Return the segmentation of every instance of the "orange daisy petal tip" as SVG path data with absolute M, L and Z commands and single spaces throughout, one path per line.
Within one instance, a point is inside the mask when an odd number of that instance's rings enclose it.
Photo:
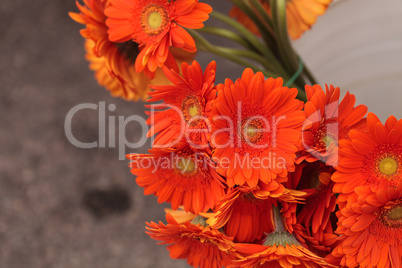
M 340 260 L 340 265 L 350 267 L 402 267 L 402 181 L 392 187 L 388 182 L 388 187 L 383 189 L 374 191 L 370 186 L 362 186 L 357 188 L 353 199 L 349 198 L 346 205 L 337 214 L 339 219 L 338 223 L 338 227 L 336 231 L 339 235 L 340 244 L 334 249 L 329 259 L 336 260 Z
M 285 231 L 277 231 L 268 235 L 262 245 L 254 244 L 241 244 L 239 243 L 235 244 L 235 248 L 241 257 L 233 261 L 233 264 L 229 267 L 238 268 L 242 267 L 253 268 L 272 268 L 270 267 L 278 268 L 307 267 L 316 268 L 327 267 L 325 268 L 336 267 L 329 264 L 322 258 L 316 255 L 306 248 L 301 245 L 293 235 Z
M 292 39 L 296 39 L 300 38 L 305 31 L 309 30 L 316 21 L 319 16 L 324 14 L 332 0 L 291 0 L 286 3 L 287 26 L 288 32 Z
M 297 94 L 297 89 L 284 87 L 282 78 L 271 78 L 265 79 L 261 72 L 254 73 L 251 69 L 246 69 L 240 78 L 234 82 L 229 79 L 224 83 L 217 86 L 218 96 L 212 103 L 212 112 L 210 118 L 212 127 L 210 142 L 214 150 L 213 158 L 217 163 L 217 171 L 227 178 L 228 186 L 248 184 L 251 188 L 256 186 L 260 180 L 266 184 L 279 177 L 286 177 L 288 172 L 294 171 L 294 161 L 296 157 L 297 146 L 300 142 L 301 128 L 306 116 L 302 110 L 304 104 L 295 98 Z
M 176 209 L 180 206 L 184 207 L 185 211 L 189 211 L 193 213 L 205 212 L 209 209 L 213 209 L 223 196 L 225 187 L 223 179 L 214 171 L 213 165 L 210 161 L 208 156 L 202 153 L 193 150 L 186 145 L 172 149 L 151 149 L 149 154 L 133 154 L 128 156 L 132 161 L 130 165 L 132 173 L 137 176 L 136 181 L 139 186 L 144 187 L 144 194 L 148 195 L 151 194 L 158 196 L 158 203 L 166 202 L 171 203 L 172 208 Z
M 198 216 L 190 212 L 187 212 L 185 211 L 183 206 L 178 206 L 180 207 L 176 210 L 169 208 L 165 208 L 164 210 L 166 214 L 170 214 L 175 220 L 176 222 L 180 224 L 184 223 L 188 221 L 191 222 L 195 218 Z M 205 218 L 204 216 L 200 214 L 200 216 L 202 216 Z
M 343 99 L 340 102 L 340 89 L 331 85 L 329 86 L 326 85 L 325 91 L 318 85 L 310 86 L 306 84 L 305 88 L 308 101 L 305 105 L 304 109 L 306 114 L 306 121 L 303 125 L 302 140 L 301 150 L 298 154 L 298 158 L 296 162 L 299 163 L 304 160 L 311 162 L 319 160 L 331 166 L 336 166 L 338 163 L 338 147 L 339 140 L 348 138 L 349 130 L 356 129 L 364 131 L 367 129 L 365 114 L 367 113 L 367 107 L 363 105 L 359 105 L 355 107 L 355 96 L 347 92 Z
M 174 217 L 168 213 L 166 215 L 167 225 L 161 222 L 158 224 L 153 222 L 147 223 L 146 232 L 151 238 L 159 241 L 163 244 L 170 244 L 167 247 L 170 253 L 170 257 L 174 259 L 187 259 L 188 264 L 194 267 L 212 267 L 210 268 L 226 267 L 230 264 L 235 255 L 234 254 L 235 250 L 233 246 L 232 238 L 228 237 L 222 233 L 205 225 L 205 220 L 200 216 L 195 217 L 191 222 L 178 223 Z
M 402 119 L 398 120 L 393 116 L 389 117 L 384 126 L 374 114 L 369 113 L 367 117 L 367 125 L 368 131 L 364 132 L 360 130 L 351 130 L 349 134 L 350 140 L 341 140 L 340 145 L 340 156 L 339 165 L 336 167 L 337 171 L 333 174 L 331 178 L 335 183 L 334 192 L 344 194 L 353 193 L 357 186 L 368 185 L 376 190 L 382 189 L 383 185 L 387 187 L 388 183 L 393 187 L 401 181 L 402 175 Z
M 152 102 L 165 101 L 161 104 L 149 105 L 153 108 L 147 121 L 151 127 L 147 136 L 152 136 L 158 133 L 153 143 L 156 145 L 173 146 L 177 141 L 186 140 L 193 148 L 204 149 L 209 148 L 208 139 L 210 128 L 208 117 L 211 111 L 211 102 L 216 96 L 216 91 L 214 87 L 216 68 L 216 64 L 214 61 L 209 64 L 203 72 L 198 62 L 194 61 L 191 65 L 187 63 L 183 63 L 181 69 L 182 75 L 173 70 L 166 68 L 163 69 L 166 77 L 171 81 L 172 85 L 162 86 L 152 86 L 153 91 L 148 94 L 152 97 L 147 101 Z M 158 111 L 163 108 L 168 110 Z
M 124 42 L 132 40 L 140 44 L 142 49 L 136 61 L 136 70 L 140 72 L 147 67 L 152 73 L 159 67 L 163 67 L 169 56 L 169 46 L 178 47 L 190 52 L 196 52 L 195 42 L 192 37 L 182 27 L 194 29 L 202 28 L 204 20 L 207 20 L 212 9 L 209 5 L 203 3 L 199 3 L 198 0 L 181 0 L 177 1 L 159 0 L 110 0 L 107 8 L 105 12 L 108 18 L 106 23 L 109 28 L 108 32 L 109 38 L 112 42 Z
M 151 72 L 147 69 L 142 73 L 137 73 L 135 69 L 134 62 L 139 53 L 138 43 L 130 41 L 122 43 L 116 43 L 109 41 L 107 32 L 106 19 L 104 11 L 108 1 L 104 0 L 86 0 L 83 5 L 76 3 L 78 9 L 81 13 L 69 13 L 70 17 L 79 23 L 83 24 L 87 27 L 79 32 L 85 39 L 86 58 L 89 62 L 89 68 L 95 72 L 95 77 L 100 85 L 109 90 L 112 96 L 119 97 L 129 100 L 144 100 L 149 96 L 146 94 L 150 89 L 148 84 L 165 84 L 169 81 L 165 78 L 161 69 Z

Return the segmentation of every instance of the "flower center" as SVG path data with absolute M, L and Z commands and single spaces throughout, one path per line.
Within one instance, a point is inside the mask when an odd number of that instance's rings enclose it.
M 187 122 L 191 120 L 193 118 L 197 116 L 200 116 L 202 110 L 197 97 L 195 96 L 189 96 L 183 101 L 182 105 L 182 109 L 184 117 Z
M 386 225 L 391 227 L 396 228 L 402 227 L 402 199 L 397 200 L 389 202 L 381 208 L 380 216 L 380 220 Z
M 196 174 L 197 168 L 196 163 L 190 158 L 188 158 L 182 157 L 178 159 L 175 166 L 178 171 L 183 175 L 189 176 L 194 174 L 195 172 Z
M 162 22 L 162 17 L 160 13 L 156 12 L 150 12 L 148 16 L 148 24 L 150 28 L 155 29 L 159 28 Z
M 392 175 L 396 173 L 398 169 L 398 162 L 392 157 L 385 157 L 380 161 L 378 166 L 381 173 L 388 176 Z
M 393 144 L 381 144 L 376 146 L 372 151 L 366 154 L 362 162 L 361 171 L 363 176 L 365 180 L 371 184 L 376 184 L 381 182 L 381 180 L 387 180 L 391 182 L 391 186 L 395 187 L 397 183 L 401 180 L 402 172 L 402 146 L 397 145 Z
M 251 122 L 246 122 L 242 127 L 243 131 L 242 132 L 242 137 L 246 142 L 257 143 L 263 137 L 264 127 L 264 123 L 259 120 L 251 120 Z
M 329 149 L 329 148 L 332 142 L 336 147 L 337 145 L 337 139 L 336 135 L 338 135 L 337 130 L 338 129 L 334 129 L 334 123 L 326 122 L 324 122 L 319 128 L 314 135 L 314 140 L 315 146 L 319 147 L 321 149 L 325 150 Z
M 168 23 L 168 18 L 169 18 L 167 10 L 162 6 L 154 4 L 151 4 L 144 8 L 144 9 L 141 15 L 141 25 L 144 31 L 149 35 L 157 35 L 163 31 Z
M 336 140 L 335 142 L 335 138 L 334 140 L 330 135 L 327 135 L 323 137 L 322 140 L 324 144 L 325 144 L 327 148 L 329 147 L 331 143 L 334 143 L 335 145 Z
M 402 219 L 402 206 L 398 206 L 400 207 L 396 207 L 392 209 L 391 209 L 388 215 L 388 217 L 389 219 L 394 221 L 398 221 Z
M 245 134 L 245 135 L 251 138 L 256 137 L 258 134 L 259 133 L 259 129 L 256 127 L 252 125 L 247 126 L 244 130 Z

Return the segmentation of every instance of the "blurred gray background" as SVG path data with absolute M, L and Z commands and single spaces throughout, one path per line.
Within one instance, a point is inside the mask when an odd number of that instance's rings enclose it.
M 132 103 L 110 97 L 109 93 L 97 84 L 84 58 L 83 39 L 78 32 L 83 26 L 72 21 L 66 13 L 77 10 L 73 0 L 37 1 L 14 0 L 0 2 L 0 32 L 2 38 L 0 60 L 0 220 L 0 268 L 40 268 L 44 267 L 77 268 L 113 268 L 188 267 L 185 261 L 171 260 L 164 246 L 159 246 L 144 233 L 146 221 L 164 221 L 164 204 L 158 204 L 154 196 L 144 196 L 142 189 L 135 184 L 135 177 L 130 173 L 127 160 L 120 160 L 117 148 L 80 149 L 69 143 L 64 132 L 65 115 L 75 106 L 84 103 L 116 105 L 115 112 L 106 111 L 106 117 L 139 115 L 145 117 L 143 103 Z M 77 113 L 72 120 L 73 135 L 84 143 L 98 140 L 98 111 L 87 109 Z M 211 59 L 218 59 L 217 82 L 223 82 L 225 77 L 236 78 L 241 74 L 241 68 L 211 55 L 202 53 L 197 58 L 204 68 Z M 139 140 L 138 125 L 128 123 L 125 134 L 129 141 Z M 227 12 L 232 5 L 227 1 L 209 1 L 217 10 Z M 148 143 L 137 151 L 127 149 L 126 153 L 144 153 L 150 147 Z M 312 69 L 321 70 L 320 62 L 313 63 Z M 303 41 L 299 47 L 303 52 Z
M 36 1 L 15 0 L 0 2 L 0 29 L 2 40 L 0 44 L 0 75 L 1 79 L 0 106 L 0 268 L 41 268 L 45 267 L 76 268 L 113 268 L 188 267 L 185 261 L 171 260 L 165 246 L 159 246 L 145 234 L 145 222 L 164 220 L 164 208 L 167 204 L 159 205 L 155 196 L 144 196 L 142 188 L 138 187 L 128 167 L 128 160 L 119 160 L 117 148 L 80 149 L 69 143 L 64 132 L 64 121 L 69 110 L 79 104 L 105 102 L 106 107 L 110 104 L 117 105 L 114 112 L 107 111 L 106 116 L 124 116 L 139 115 L 145 118 L 143 103 L 132 103 L 111 97 L 107 91 L 98 85 L 84 58 L 83 39 L 78 32 L 83 26 L 71 20 L 68 15 L 68 11 L 77 11 L 74 0 Z M 79 112 L 72 118 L 73 135 L 80 141 L 87 142 L 98 141 L 98 111 L 87 109 Z M 126 126 L 126 139 L 133 142 L 139 139 L 138 125 L 131 123 Z M 221 60 L 225 67 L 218 75 L 221 82 L 226 75 L 224 71 L 234 75 L 240 74 L 239 68 Z M 231 7 L 227 1 L 215 1 L 214 5 L 227 10 Z M 213 56 L 204 54 L 199 58 L 204 68 Z M 129 150 L 125 153 L 146 152 L 150 143 L 138 150 Z

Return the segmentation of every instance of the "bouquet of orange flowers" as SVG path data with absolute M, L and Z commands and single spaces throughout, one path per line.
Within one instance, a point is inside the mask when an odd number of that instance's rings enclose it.
M 130 167 L 138 185 L 144 188 L 144 194 L 157 196 L 160 203 L 167 202 L 172 208 L 166 210 L 166 223 L 147 222 L 146 232 L 152 238 L 168 245 L 171 258 L 186 259 L 191 266 L 198 267 L 402 267 L 402 121 L 390 116 L 384 124 L 363 105 L 355 105 L 355 96 L 347 92 L 342 99 L 339 88 L 331 85 L 320 86 L 288 40 L 299 38 L 326 10 L 332 0 L 231 0 L 233 7 L 229 15 L 218 13 L 208 4 L 195 0 L 84 0 L 84 6 L 76 2 L 80 13 L 70 13 L 71 18 L 85 26 L 81 33 L 85 40 L 86 56 L 98 82 L 115 96 L 129 100 L 147 100 L 149 109 L 147 123 L 150 127 L 147 135 L 154 139 L 149 154 L 129 154 Z M 207 51 L 246 67 L 239 79 L 229 78 L 219 84 L 215 82 L 216 71 L 223 67 L 212 61 L 203 69 L 195 59 L 197 50 Z M 235 45 L 227 47 L 212 44 L 213 38 L 206 39 L 206 35 L 229 39 Z M 210 17 L 221 22 L 225 27 L 203 25 Z

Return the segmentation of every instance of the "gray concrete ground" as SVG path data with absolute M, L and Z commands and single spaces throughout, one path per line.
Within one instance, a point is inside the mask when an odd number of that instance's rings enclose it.
M 127 160 L 118 160 L 118 149 L 112 148 L 80 149 L 71 144 L 66 138 L 64 131 L 64 121 L 69 110 L 78 104 L 103 102 L 116 105 L 115 112 L 107 112 L 106 116 L 129 116 L 134 114 L 144 116 L 143 103 L 130 103 L 110 97 L 107 91 L 98 86 L 84 58 L 83 39 L 78 32 L 82 27 L 68 18 L 67 11 L 76 11 L 74 0 L 36 1 L 11 0 L 0 2 L 0 31 L 2 39 L 0 46 L 0 76 L 1 80 L 0 101 L 0 268 L 57 268 L 111 268 L 188 267 L 185 261 L 170 260 L 167 250 L 148 237 L 144 232 L 145 221 L 155 221 L 164 220 L 164 205 L 158 205 L 155 196 L 144 196 L 141 188 L 136 185 L 134 176 L 130 174 Z M 72 129 L 78 140 L 90 142 L 98 138 L 98 116 L 97 111 L 87 109 L 76 114 L 73 119 Z M 226 74 L 238 75 L 239 69 L 223 61 L 218 81 L 222 81 Z M 128 140 L 135 141 L 139 134 L 134 124 L 126 128 Z M 213 56 L 205 55 L 201 59 L 204 67 Z M 136 151 L 131 150 L 126 152 L 145 152 L 149 147 L 149 143 Z M 228 9 L 230 4 L 225 1 L 218 1 L 221 8 Z

